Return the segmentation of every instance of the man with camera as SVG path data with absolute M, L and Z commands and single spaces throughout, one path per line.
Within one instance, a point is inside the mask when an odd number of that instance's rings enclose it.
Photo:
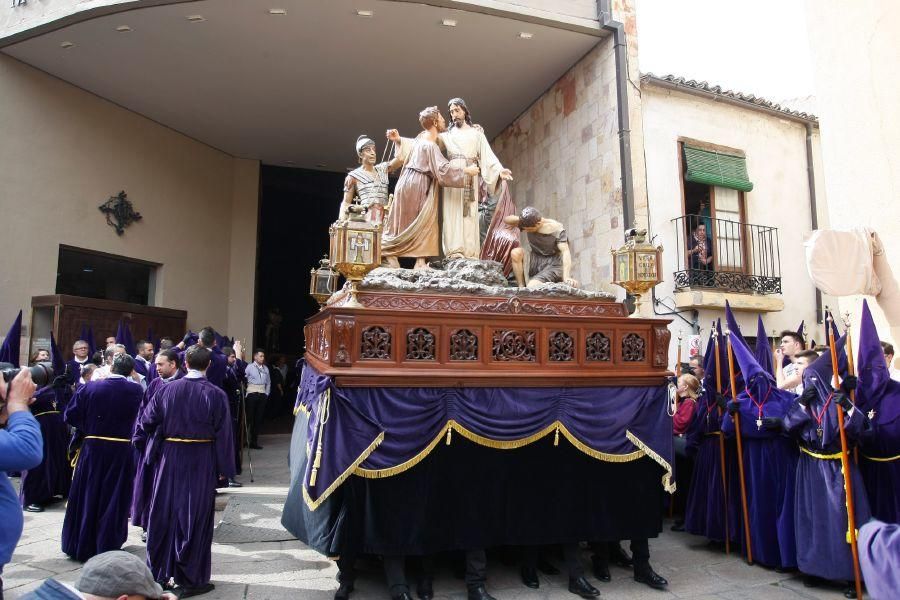
M 7 385 L 6 375 L 16 372 L 8 370 L 0 373 L 0 425 L 5 425 L 5 429 L 0 429 L 0 515 L 4 515 L 0 522 L 0 577 L 5 564 L 9 562 L 22 531 L 24 521 L 22 512 L 16 493 L 6 474 L 7 470 L 22 471 L 33 468 L 41 462 L 43 445 L 39 425 L 29 409 L 36 388 L 28 369 L 21 369 Z M 2 597 L 2 579 L 0 579 L 0 597 Z

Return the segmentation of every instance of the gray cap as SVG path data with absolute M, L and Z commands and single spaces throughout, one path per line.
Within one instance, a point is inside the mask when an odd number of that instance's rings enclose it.
M 155 582 L 151 573 L 143 560 L 125 551 L 118 550 L 107 552 L 94 556 L 84 564 L 79 578 L 74 587 L 82 593 L 114 598 L 123 595 L 141 595 L 153 599 L 159 598 L 163 593 L 161 586 Z

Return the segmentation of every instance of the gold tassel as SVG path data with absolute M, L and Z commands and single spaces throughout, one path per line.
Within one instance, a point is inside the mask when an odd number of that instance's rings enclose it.
M 452 424 L 448 424 L 446 438 L 446 445 L 450 445 L 451 444 L 452 436 Z
M 317 478 L 317 474 L 321 464 L 323 449 L 324 426 L 328 419 L 328 412 L 330 401 L 330 390 L 326 390 L 323 396 L 320 408 L 317 445 L 316 452 L 310 476 L 309 487 L 315 487 Z
M 555 430 L 554 442 L 553 444 L 556 448 L 559 444 L 559 427 L 557 426 Z

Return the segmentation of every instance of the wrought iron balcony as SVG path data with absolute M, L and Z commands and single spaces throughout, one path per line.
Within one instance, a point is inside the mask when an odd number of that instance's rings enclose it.
M 673 274 L 676 290 L 701 288 L 743 293 L 778 294 L 782 293 L 780 266 L 780 252 L 777 228 L 713 218 L 701 215 L 687 215 L 672 220 L 675 228 L 676 258 L 681 269 Z

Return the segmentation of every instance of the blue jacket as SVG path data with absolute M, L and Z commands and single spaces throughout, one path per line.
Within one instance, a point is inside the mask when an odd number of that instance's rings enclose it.
M 6 429 L 0 429 L 0 516 L 0 574 L 4 565 L 10 562 L 13 552 L 22 532 L 23 524 L 23 513 L 14 489 L 6 474 L 7 471 L 24 471 L 38 466 L 42 462 L 43 442 L 39 424 L 29 411 L 21 411 L 10 414 Z

